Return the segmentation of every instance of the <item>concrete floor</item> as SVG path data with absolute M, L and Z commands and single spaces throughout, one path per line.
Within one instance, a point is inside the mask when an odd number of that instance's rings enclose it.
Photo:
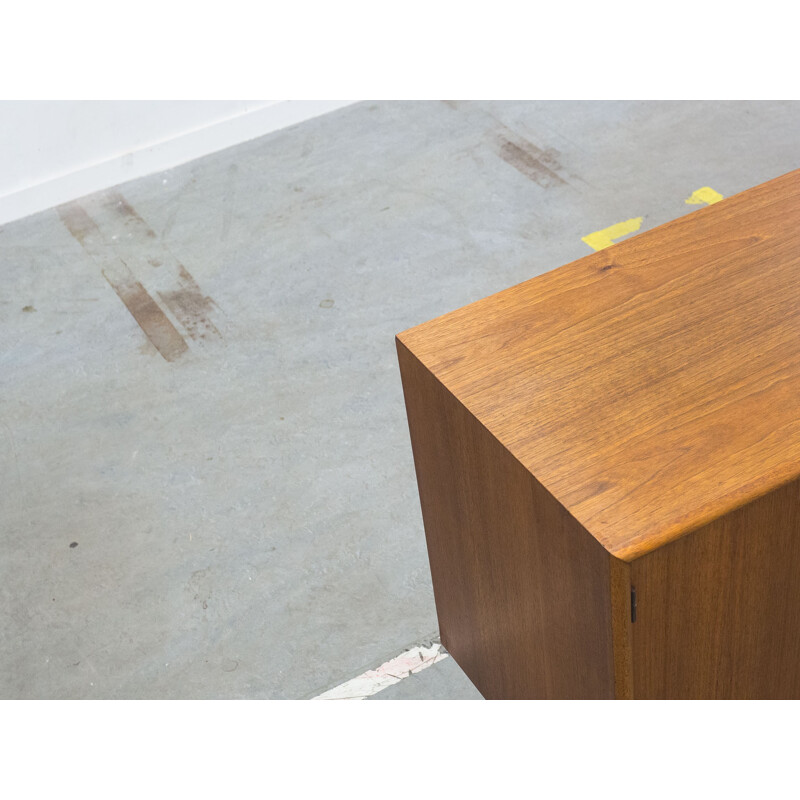
M 800 103 L 364 103 L 0 228 L 0 382 L 0 553 L 0 698 L 308 698 L 320 693 L 438 633 L 393 338 L 394 333 L 589 253 L 583 235 L 639 215 L 644 230 L 693 210 L 683 201 L 701 185 L 729 195 L 800 166 Z M 446 659 L 375 698 L 478 696 L 452 659 Z

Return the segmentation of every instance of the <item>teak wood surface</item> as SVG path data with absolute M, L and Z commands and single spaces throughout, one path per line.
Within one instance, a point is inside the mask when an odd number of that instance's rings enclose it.
M 800 306 L 800 171 L 796 171 L 397 335 L 398 351 L 443 644 L 486 697 L 800 698 Z M 636 619 L 632 620 L 631 590 L 636 591 Z

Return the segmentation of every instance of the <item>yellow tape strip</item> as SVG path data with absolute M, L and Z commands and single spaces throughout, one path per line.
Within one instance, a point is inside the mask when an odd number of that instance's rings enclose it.
M 596 251 L 599 251 L 613 244 L 614 240 L 639 230 L 643 219 L 642 217 L 638 217 L 621 222 L 590 234 L 581 239 Z
M 693 192 L 691 196 L 685 200 L 686 204 L 698 205 L 705 204 L 710 205 L 718 202 L 725 197 L 710 187 L 706 186 L 700 188 Z

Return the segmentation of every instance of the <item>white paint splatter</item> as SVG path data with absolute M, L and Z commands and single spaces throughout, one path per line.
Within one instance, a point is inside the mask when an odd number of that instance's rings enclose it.
M 439 643 L 433 643 L 430 647 L 418 646 L 412 648 L 380 666 L 374 670 L 370 670 L 312 699 L 315 700 L 339 700 L 343 699 L 362 700 L 386 688 L 399 682 L 410 675 L 417 673 L 448 657 Z

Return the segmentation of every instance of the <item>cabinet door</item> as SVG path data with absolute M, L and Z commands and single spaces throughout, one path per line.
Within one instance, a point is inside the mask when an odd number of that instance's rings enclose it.
M 631 563 L 631 580 L 637 596 L 636 620 L 631 627 L 635 697 L 645 699 L 800 699 L 800 482 L 792 482 Z

